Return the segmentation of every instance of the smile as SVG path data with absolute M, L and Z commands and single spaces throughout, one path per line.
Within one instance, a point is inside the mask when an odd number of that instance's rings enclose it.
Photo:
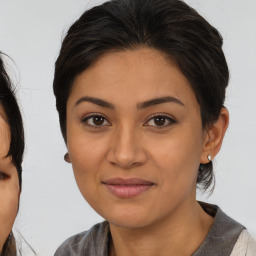
M 121 198 L 131 198 L 139 195 L 147 191 L 155 185 L 154 183 L 144 180 L 136 178 L 129 179 L 115 178 L 103 182 L 103 183 L 110 192 L 114 195 Z

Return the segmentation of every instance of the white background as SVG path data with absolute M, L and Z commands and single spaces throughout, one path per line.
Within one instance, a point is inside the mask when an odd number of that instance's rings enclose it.
M 18 95 L 24 118 L 26 133 L 26 149 L 24 163 L 23 186 L 19 215 L 16 222 L 15 229 L 21 233 L 37 252 L 39 256 L 51 256 L 62 241 L 71 235 L 87 229 L 101 219 L 87 204 L 79 193 L 73 177 L 71 166 L 64 162 L 63 157 L 66 151 L 59 128 L 58 119 L 52 89 L 54 63 L 59 51 L 61 41 L 67 29 L 80 15 L 86 9 L 104 1 L 68 0 L 0 0 L 0 50 L 6 53 L 12 57 L 17 67 L 11 64 L 16 74 L 13 78 L 18 88 Z M 231 78 L 227 95 L 226 105 L 230 111 L 231 121 L 221 152 L 215 161 L 215 166 L 217 182 L 213 195 L 209 198 L 199 195 L 199 198 L 218 204 L 228 214 L 245 225 L 252 231 L 256 232 L 256 169 L 255 165 L 256 153 L 256 33 L 256 0 L 187 0 L 186 2 L 195 8 L 213 25 L 220 31 L 224 38 L 224 49 L 231 73 Z

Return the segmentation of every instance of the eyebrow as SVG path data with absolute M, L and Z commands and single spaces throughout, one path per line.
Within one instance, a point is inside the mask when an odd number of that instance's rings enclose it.
M 178 99 L 174 97 L 169 96 L 165 96 L 165 97 L 156 98 L 137 104 L 137 109 L 142 109 L 152 106 L 160 104 L 167 103 L 169 102 L 178 104 L 182 106 L 185 106 L 183 102 Z
M 166 97 L 161 97 L 148 100 L 137 104 L 137 109 L 141 110 L 151 106 L 157 105 L 170 102 L 173 103 L 175 103 L 182 106 L 185 106 L 183 102 L 178 99 L 174 97 L 168 96 L 164 96 Z M 85 96 L 81 98 L 75 103 L 76 106 L 82 103 L 83 102 L 89 102 L 105 108 L 114 109 L 115 109 L 115 106 L 113 104 L 101 99 L 96 98 L 92 97 Z
M 92 97 L 88 97 L 87 96 L 80 98 L 75 104 L 76 106 L 83 102 L 89 102 L 105 108 L 115 109 L 114 105 L 108 102 L 101 99 L 96 98 Z

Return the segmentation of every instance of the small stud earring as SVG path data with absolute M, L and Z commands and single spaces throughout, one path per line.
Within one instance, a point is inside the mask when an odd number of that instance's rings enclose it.
M 207 157 L 210 162 L 212 161 L 212 159 L 211 155 L 208 155 Z
M 69 155 L 69 153 L 67 153 L 64 155 L 64 159 L 67 163 L 71 163 Z

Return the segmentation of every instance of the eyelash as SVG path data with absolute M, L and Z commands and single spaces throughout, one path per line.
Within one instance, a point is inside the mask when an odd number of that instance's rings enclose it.
M 158 126 L 156 125 L 152 127 L 157 127 L 157 129 L 162 129 L 176 123 L 176 120 L 173 118 L 169 116 L 161 114 L 154 114 L 153 116 L 149 118 L 149 120 L 143 125 L 146 126 L 151 126 L 146 123 L 148 123 L 156 118 L 163 118 L 169 122 L 169 124 L 162 126 Z M 103 115 L 96 113 L 94 113 L 82 119 L 82 122 L 86 124 L 86 125 L 96 129 L 102 128 L 104 126 L 112 126 L 110 125 L 96 125 L 88 124 L 88 121 L 93 118 L 97 117 L 102 118 L 104 119 L 104 123 L 106 120 L 109 124 L 109 121 Z
M 108 122 L 106 118 L 102 115 L 100 114 L 95 113 L 91 114 L 92 115 L 86 117 L 82 119 L 82 123 L 86 124 L 88 126 L 93 128 L 98 129 L 103 127 L 103 125 L 94 125 L 88 124 L 88 121 L 93 118 L 97 117 L 102 118 L 106 121 Z M 106 125 L 109 126 L 111 125 Z
M 176 120 L 173 118 L 169 116 L 162 114 L 155 114 L 146 122 L 148 123 L 152 120 L 154 120 L 156 118 L 163 118 L 169 122 L 167 125 L 161 126 L 156 126 L 158 125 L 154 126 L 158 128 L 158 129 L 162 129 L 176 123 Z M 149 125 L 144 125 L 147 126 L 151 126 Z

